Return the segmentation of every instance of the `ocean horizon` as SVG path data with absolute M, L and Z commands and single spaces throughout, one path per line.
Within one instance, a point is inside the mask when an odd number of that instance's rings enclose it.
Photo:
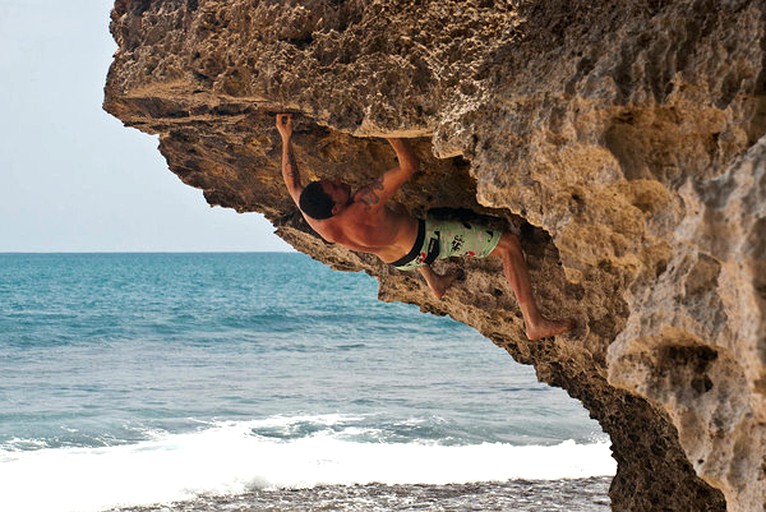
M 5 406 L 0 416 L 0 510 L 18 511 L 195 510 L 493 510 L 609 510 L 608 485 L 616 469 L 608 438 L 580 405 L 562 391 L 537 382 L 533 368 L 515 363 L 509 355 L 471 328 L 450 319 L 421 313 L 416 306 L 378 302 L 376 281 L 365 274 L 336 272 L 298 252 L 26 252 L 0 254 L 0 396 Z

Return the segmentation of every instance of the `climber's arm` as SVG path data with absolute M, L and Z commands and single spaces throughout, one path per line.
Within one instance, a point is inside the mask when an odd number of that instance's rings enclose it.
M 290 114 L 278 114 L 276 118 L 276 125 L 281 136 L 282 140 L 282 172 L 283 178 L 289 193 L 293 200 L 298 206 L 300 196 L 303 189 L 297 164 L 292 148 L 291 140 L 292 132 L 292 118 Z
M 419 168 L 420 162 L 410 145 L 405 139 L 387 139 L 396 153 L 400 165 L 388 171 L 372 183 L 359 189 L 355 196 L 355 201 L 361 202 L 369 209 L 381 206 L 389 199 L 394 196 L 404 183 L 412 177 Z

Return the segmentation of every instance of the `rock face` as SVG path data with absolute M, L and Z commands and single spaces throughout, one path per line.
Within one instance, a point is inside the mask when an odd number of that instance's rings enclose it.
M 539 378 L 579 399 L 610 436 L 618 469 L 610 491 L 614 510 L 763 510 L 766 497 L 766 137 L 766 4 L 761 0 L 545 0 L 394 1 L 390 0 L 116 0 L 111 28 L 119 47 L 107 80 L 105 108 L 130 126 L 160 135 L 160 151 L 183 182 L 202 189 L 210 204 L 263 213 L 292 246 L 341 270 L 364 270 L 379 279 L 381 300 L 418 303 L 423 311 L 451 316 L 476 328 L 522 363 L 534 364 Z M 398 198 L 416 216 L 441 207 L 466 208 L 520 229 L 541 308 L 553 315 L 577 317 L 580 329 L 556 340 L 529 342 L 523 334 L 521 315 L 497 261 L 440 262 L 436 270 L 462 264 L 468 276 L 441 300 L 434 300 L 418 275 L 400 273 L 371 257 L 325 243 L 305 225 L 282 184 L 274 112 L 295 112 L 295 150 L 304 178 L 342 177 L 356 187 L 396 164 L 383 136 L 411 137 L 425 169 L 402 189 Z

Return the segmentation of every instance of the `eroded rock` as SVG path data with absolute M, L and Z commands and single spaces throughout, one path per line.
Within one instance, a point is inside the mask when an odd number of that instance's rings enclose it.
M 766 496 L 765 472 L 766 244 L 766 6 L 759 0 L 604 1 L 472 1 L 308 0 L 287 2 L 200 0 L 117 0 L 112 16 L 112 30 L 119 47 L 107 81 L 105 108 L 130 126 L 160 135 L 160 150 L 183 182 L 202 189 L 209 203 L 267 215 L 283 238 L 302 251 L 341 270 L 364 270 L 379 279 L 381 300 L 418 303 L 423 311 L 449 316 L 473 326 L 520 361 L 534 365 L 541 380 L 563 388 L 580 400 L 610 436 L 619 468 L 610 491 L 614 510 L 761 510 Z M 325 243 L 306 226 L 283 186 L 279 169 L 280 144 L 272 119 L 279 110 L 295 113 L 295 152 L 305 177 L 342 176 L 353 185 L 361 185 L 396 163 L 382 136 L 411 137 L 425 168 L 397 196 L 415 216 L 442 207 L 465 208 L 520 231 L 542 310 L 578 318 L 580 329 L 556 340 L 527 341 L 514 298 L 497 261 L 462 261 L 468 277 L 437 302 L 417 275 L 402 274 L 370 257 Z

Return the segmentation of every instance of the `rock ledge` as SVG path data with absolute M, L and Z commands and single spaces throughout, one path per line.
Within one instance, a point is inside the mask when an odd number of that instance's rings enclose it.
M 312 0 L 277 2 L 250 0 L 116 0 L 110 28 L 119 46 L 107 80 L 104 107 L 128 125 L 160 136 L 160 149 L 171 169 L 187 184 L 202 189 L 209 204 L 264 213 L 284 239 L 300 250 L 341 270 L 363 270 L 379 279 L 381 300 L 417 303 L 423 311 L 449 316 L 473 326 L 521 362 L 534 365 L 539 378 L 579 399 L 610 436 L 619 469 L 609 492 L 614 510 L 762 510 L 766 499 L 766 320 L 766 7 L 761 0 L 587 1 L 490 0 L 398 2 L 391 0 Z M 395 271 L 374 259 L 322 242 L 303 222 L 282 185 L 274 112 L 296 113 L 295 151 L 305 176 L 345 177 L 353 186 L 365 182 L 395 163 L 381 136 L 411 137 L 426 169 L 403 188 L 399 198 L 415 216 L 442 207 L 465 208 L 520 230 L 543 311 L 579 318 L 581 329 L 555 341 L 526 341 L 518 309 L 497 261 L 465 261 L 467 278 L 437 302 L 418 278 Z

